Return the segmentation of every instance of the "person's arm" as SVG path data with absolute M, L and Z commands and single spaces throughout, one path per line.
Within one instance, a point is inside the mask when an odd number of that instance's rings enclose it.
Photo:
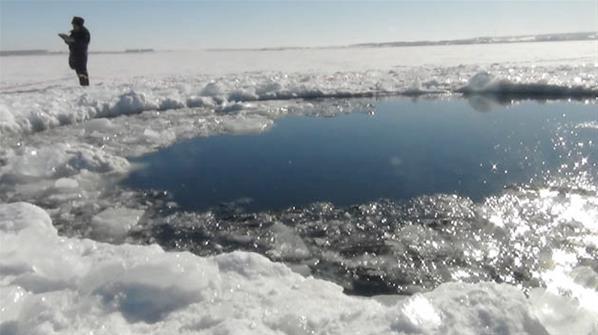
M 66 34 L 62 33 L 59 33 L 58 36 L 62 38 L 65 43 L 69 45 L 74 42 L 74 39 L 70 36 Z

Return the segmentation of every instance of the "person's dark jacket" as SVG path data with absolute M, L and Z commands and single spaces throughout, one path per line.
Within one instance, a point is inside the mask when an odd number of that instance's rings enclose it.
M 72 41 L 68 43 L 70 52 L 69 57 L 69 65 L 71 69 L 75 70 L 79 73 L 86 74 L 87 72 L 87 55 L 88 45 L 90 41 L 90 33 L 85 27 L 81 26 L 81 28 L 77 30 L 72 30 L 69 35 L 72 39 Z
M 86 28 L 82 26 L 79 30 L 72 30 L 69 35 L 73 40 L 73 42 L 69 43 L 69 48 L 71 56 L 79 57 L 83 56 L 86 57 L 87 55 L 88 46 L 90 41 L 90 33 Z

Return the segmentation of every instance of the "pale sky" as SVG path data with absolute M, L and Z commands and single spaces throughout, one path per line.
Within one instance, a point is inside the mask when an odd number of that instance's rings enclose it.
M 0 50 L 27 49 L 62 50 L 64 45 L 55 34 L 70 30 L 70 20 L 73 15 L 83 16 L 92 35 L 91 50 L 121 50 L 129 48 L 179 49 L 276 47 L 281 46 L 324 46 L 371 42 L 454 39 L 474 37 L 569 32 L 598 31 L 598 0 L 574 1 L 333 1 L 151 1 L 144 0 L 64 1 L 14 1 L 0 0 Z

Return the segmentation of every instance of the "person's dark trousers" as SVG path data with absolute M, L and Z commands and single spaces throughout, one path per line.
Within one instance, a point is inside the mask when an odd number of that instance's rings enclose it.
M 89 86 L 89 78 L 87 70 L 87 55 L 78 55 L 70 55 L 69 60 L 69 64 L 70 68 L 76 71 L 79 80 L 80 86 Z

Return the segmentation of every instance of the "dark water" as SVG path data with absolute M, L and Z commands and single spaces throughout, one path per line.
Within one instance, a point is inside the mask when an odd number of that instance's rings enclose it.
M 131 174 L 125 182 L 128 187 L 168 191 L 183 210 L 204 210 L 228 203 L 234 203 L 249 211 L 280 209 L 323 201 L 345 206 L 384 198 L 402 200 L 428 194 L 456 194 L 479 200 L 512 184 L 532 183 L 541 179 L 546 174 L 559 168 L 562 160 L 553 136 L 564 120 L 568 122 L 586 121 L 595 117 L 593 107 L 580 104 L 554 103 L 543 105 L 531 101 L 486 113 L 476 112 L 465 100 L 415 102 L 405 99 L 376 102 L 374 115 L 362 111 L 330 118 L 291 116 L 278 120 L 272 128 L 260 134 L 215 136 L 184 141 L 139 159 L 146 167 Z

